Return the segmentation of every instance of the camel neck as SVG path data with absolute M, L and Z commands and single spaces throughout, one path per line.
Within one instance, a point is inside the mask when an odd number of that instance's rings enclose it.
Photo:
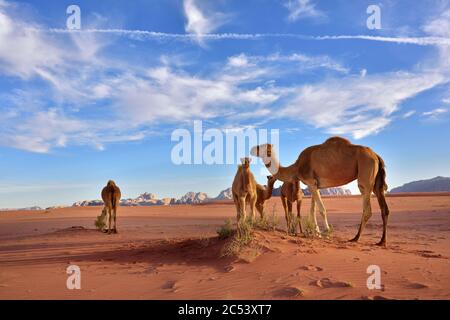
M 297 167 L 294 162 L 291 166 L 285 167 L 281 166 L 281 165 L 277 157 L 273 152 L 271 156 L 272 157 L 264 157 L 263 160 L 270 173 L 278 180 L 285 182 L 291 182 L 294 180 L 298 179 L 297 176 Z

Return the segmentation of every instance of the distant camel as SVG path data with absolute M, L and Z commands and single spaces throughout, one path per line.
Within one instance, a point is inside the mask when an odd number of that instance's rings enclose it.
M 293 182 L 300 180 L 310 188 L 313 199 L 319 208 L 324 219 L 327 230 L 329 230 L 326 211 L 318 189 L 341 186 L 347 184 L 357 179 L 359 188 L 363 199 L 363 213 L 360 226 L 357 234 L 351 241 L 358 241 L 365 226 L 372 214 L 370 201 L 371 193 L 375 192 L 381 211 L 383 223 L 383 232 L 382 237 L 378 245 L 386 246 L 387 230 L 389 211 L 384 194 L 387 189 L 385 179 L 386 175 L 384 162 L 381 157 L 369 148 L 364 146 L 354 145 L 346 139 L 338 137 L 332 137 L 320 145 L 311 146 L 302 152 L 295 163 L 287 167 L 282 167 L 273 151 L 273 147 L 270 143 L 252 147 L 251 154 L 262 158 L 267 168 L 275 178 L 284 182 Z M 320 230 L 316 223 L 316 230 Z
M 302 200 L 304 195 L 302 190 L 300 187 L 300 183 L 298 180 L 294 183 L 290 182 L 284 182 L 281 188 L 281 199 L 283 207 L 284 208 L 288 235 L 292 231 L 296 232 L 296 224 L 292 225 L 292 221 L 293 215 L 292 211 L 293 203 L 296 203 L 297 217 L 300 233 L 303 233 L 301 222 L 301 215 L 300 213 Z M 311 209 L 314 213 L 314 204 L 312 203 Z
M 101 193 L 102 198 L 104 202 L 104 211 L 106 211 L 107 217 L 106 223 L 109 221 L 108 225 L 108 229 L 103 232 L 112 233 L 117 233 L 116 220 L 117 207 L 119 206 L 121 197 L 121 193 L 120 188 L 116 186 L 115 181 L 109 180 L 107 184 L 103 189 Z M 114 227 L 115 228 L 111 229 L 111 224 L 112 218 L 114 221 Z
M 265 202 L 271 198 L 273 190 L 274 184 L 277 180 L 271 176 L 267 176 L 267 186 L 262 186 L 264 185 L 257 184 L 256 188 L 257 194 L 256 208 L 259 213 L 261 218 L 264 216 Z
M 240 230 L 240 223 L 246 219 L 246 204 L 248 203 L 250 206 L 252 217 L 252 221 L 256 220 L 255 219 L 256 207 L 257 196 L 256 185 L 256 181 L 253 175 L 250 170 L 250 165 L 251 159 L 246 157 L 247 158 L 241 158 L 242 165 L 239 165 L 232 185 L 232 189 L 233 199 L 236 206 L 237 213 L 238 233 Z

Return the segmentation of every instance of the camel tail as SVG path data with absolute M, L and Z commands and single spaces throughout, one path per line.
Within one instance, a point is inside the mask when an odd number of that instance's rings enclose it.
M 387 217 L 389 214 L 389 208 L 385 198 L 385 192 L 387 191 L 388 187 L 385 180 L 386 180 L 386 176 L 385 165 L 383 159 L 379 156 L 377 155 L 379 162 L 379 167 L 375 182 L 374 188 L 374 192 L 377 197 L 377 198 L 382 214 Z
M 383 159 L 379 156 L 377 155 L 379 163 L 377 176 L 376 177 L 374 189 L 375 193 L 380 192 L 384 193 L 388 189 L 388 185 L 386 183 L 386 176 L 385 165 Z
M 113 192 L 111 194 L 111 200 L 112 208 L 117 209 L 117 200 L 119 196 L 117 190 L 113 190 Z
M 385 191 L 387 191 L 388 187 L 386 183 L 386 174 L 384 161 L 381 157 L 377 155 L 379 163 L 378 170 L 375 181 L 374 190 L 373 190 L 377 198 L 381 211 L 383 223 L 383 234 L 381 239 L 378 245 L 386 246 L 387 232 L 387 228 L 389 212 L 389 208 L 385 196 Z

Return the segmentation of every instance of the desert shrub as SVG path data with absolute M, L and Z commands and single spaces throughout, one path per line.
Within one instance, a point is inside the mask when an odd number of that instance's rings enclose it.
M 297 216 L 293 215 L 291 217 L 291 223 L 290 230 L 288 230 L 289 234 L 297 234 L 297 227 L 299 222 L 299 218 Z
M 303 229 L 305 236 L 310 237 L 314 237 L 315 233 L 315 225 L 312 218 L 309 216 L 302 218 Z
M 332 236 L 333 232 L 334 232 L 334 228 L 332 224 L 329 223 L 330 230 L 329 228 L 329 230 L 325 230 L 324 233 L 324 234 L 327 238 Z
M 279 224 L 279 217 L 274 213 L 270 214 L 264 214 L 262 218 L 257 218 L 254 225 L 257 228 L 267 231 L 275 231 L 276 228 Z
M 199 239 L 198 241 L 199 245 L 201 248 L 205 248 L 209 246 L 211 241 L 211 238 L 206 235 L 202 235 Z
M 225 239 L 231 237 L 234 233 L 233 224 L 231 219 L 228 219 L 224 222 L 226 223 L 217 230 L 217 234 L 218 234 L 220 239 Z
M 99 231 L 103 230 L 106 225 L 106 212 L 107 211 L 103 210 L 101 215 L 97 216 L 96 220 L 95 221 L 95 226 Z
M 222 252 L 222 256 L 238 256 L 243 247 L 249 245 L 252 241 L 254 237 L 253 229 L 251 224 L 246 221 L 242 221 L 239 225 L 240 232 L 236 232 L 229 242 L 223 247 Z

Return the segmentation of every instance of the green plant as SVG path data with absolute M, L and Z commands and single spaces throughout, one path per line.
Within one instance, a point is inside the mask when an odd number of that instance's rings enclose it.
M 101 215 L 97 216 L 96 220 L 95 221 L 95 227 L 99 230 L 103 230 L 103 229 L 106 225 L 106 212 L 107 211 L 103 210 Z
M 331 237 L 334 231 L 334 228 L 332 224 L 329 224 L 329 230 L 326 230 L 324 233 L 324 234 L 327 238 Z
M 290 227 L 289 234 L 293 234 L 293 235 L 297 234 L 297 227 L 299 223 L 299 217 L 292 215 L 291 218 L 291 223 Z
M 269 214 L 271 215 L 264 214 L 263 217 L 258 218 L 255 222 L 254 226 L 257 228 L 267 231 L 275 231 L 276 228 L 279 224 L 279 218 L 275 213 Z
M 222 250 L 222 256 L 238 256 L 243 247 L 249 245 L 252 241 L 254 237 L 252 226 L 248 221 L 241 221 L 238 226 L 238 232 L 235 233 L 230 242 L 225 245 Z
M 311 217 L 309 216 L 302 218 L 303 226 L 303 230 L 306 237 L 314 237 L 315 233 L 315 225 Z
M 225 225 L 221 226 L 220 229 L 217 230 L 217 234 L 218 234 L 220 239 L 225 239 L 231 237 L 234 233 L 232 220 L 231 219 L 227 219 L 225 222 Z

